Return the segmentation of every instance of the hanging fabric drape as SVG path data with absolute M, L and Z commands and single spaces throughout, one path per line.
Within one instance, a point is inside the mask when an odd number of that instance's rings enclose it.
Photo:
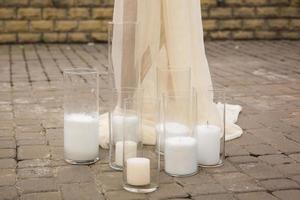
M 118 23 L 132 21 L 136 21 L 138 25 L 137 31 L 134 33 L 134 37 L 127 36 L 120 30 L 114 34 L 114 38 L 112 46 L 112 57 L 114 64 L 114 71 L 115 87 L 122 87 L 133 86 L 145 88 L 146 96 L 155 96 L 155 76 L 156 68 L 160 66 L 170 66 L 191 67 L 191 86 L 204 93 L 198 100 L 198 104 L 205 105 L 206 111 L 198 110 L 198 115 L 201 122 L 201 118 L 219 125 L 221 114 L 217 105 L 213 102 L 213 98 L 207 91 L 213 89 L 209 68 L 206 58 L 203 37 L 200 1 L 198 0 L 115 0 L 113 19 L 114 23 Z M 235 124 L 242 107 L 236 105 L 226 105 L 228 118 L 226 125 L 226 139 L 233 139 L 242 135 L 242 129 Z M 108 136 L 107 115 L 101 115 L 100 145 L 105 148 L 108 144 Z M 128 57 L 130 47 L 135 49 L 136 63 L 131 67 L 124 68 L 125 61 L 121 59 Z M 144 142 L 148 144 L 154 144 L 153 136 L 149 135 L 144 137 Z M 136 75 L 137 70 L 139 75 Z

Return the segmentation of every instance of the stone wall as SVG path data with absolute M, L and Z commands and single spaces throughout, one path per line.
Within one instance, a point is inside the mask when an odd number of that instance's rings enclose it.
M 0 0 L 0 43 L 55 42 L 74 42 L 105 41 L 107 36 L 106 31 L 106 23 L 111 19 L 112 13 L 113 0 Z M 202 10 L 204 30 L 206 39 L 300 39 L 300 0 L 202 0 Z
M 106 24 L 111 18 L 113 10 L 113 0 L 0 0 L 0 43 L 11 43 L 42 42 L 77 42 L 100 41 L 106 40 Z
M 206 37 L 212 39 L 300 39 L 300 0 L 201 0 L 202 4 L 202 9 L 203 23 Z

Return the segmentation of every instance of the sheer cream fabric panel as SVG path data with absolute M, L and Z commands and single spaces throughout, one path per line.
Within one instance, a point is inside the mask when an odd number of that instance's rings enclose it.
M 115 5 L 113 17 L 113 29 L 112 52 L 112 61 L 114 74 L 115 86 L 116 88 L 125 87 L 137 87 L 140 81 L 139 78 L 138 50 L 139 44 L 138 45 L 139 39 L 137 36 L 138 30 L 133 27 L 132 24 L 124 25 L 123 26 L 122 22 L 137 22 L 137 8 L 139 0 L 116 0 Z
M 220 120 L 218 112 L 212 101 L 212 97 L 210 97 L 206 91 L 212 88 L 211 78 L 205 52 L 203 38 L 203 30 L 202 26 L 200 2 L 199 0 L 162 0 L 163 4 L 163 12 L 166 41 L 165 45 L 167 50 L 168 60 L 169 65 L 174 66 L 191 67 L 192 81 L 191 86 L 201 92 L 207 95 L 201 95 L 198 99 L 198 104 L 206 105 L 207 111 L 199 110 L 198 114 L 200 122 L 204 122 L 208 119 L 215 124 L 219 124 Z
M 200 2 L 199 0 L 115 0 L 113 20 L 115 23 L 126 21 L 138 21 L 138 30 L 130 36 L 122 30 L 117 30 L 114 33 L 112 56 L 114 65 L 115 83 L 116 87 L 138 86 L 144 88 L 145 96 L 155 96 L 156 83 L 155 78 L 156 68 L 169 66 L 180 67 L 190 67 L 192 76 L 191 86 L 201 93 L 198 99 L 198 104 L 205 105 L 205 110 L 198 110 L 199 121 L 204 123 L 207 119 L 215 124 L 220 124 L 220 114 L 210 95 L 207 91 L 213 88 L 209 68 L 205 54 Z M 107 147 L 108 141 L 108 130 L 105 125 L 107 117 L 103 116 L 101 123 L 104 124 L 101 136 L 100 143 L 102 147 Z M 242 131 L 234 122 L 230 122 L 228 130 L 232 131 L 230 140 L 241 135 Z M 156 133 L 152 130 L 146 132 L 150 133 L 144 137 L 145 143 L 154 144 L 153 135 Z M 229 116 L 238 116 L 241 109 L 233 109 Z M 130 63 L 127 59 L 131 56 L 136 56 L 135 63 Z M 176 83 L 172 82 L 172 89 L 176 90 Z

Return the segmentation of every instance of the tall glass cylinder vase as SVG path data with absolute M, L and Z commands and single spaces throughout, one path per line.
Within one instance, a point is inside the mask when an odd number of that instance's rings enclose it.
M 114 80 L 116 88 L 127 87 L 138 87 L 140 80 L 140 75 L 138 49 L 138 23 L 133 21 L 128 21 L 124 22 L 108 22 L 108 60 L 111 67 L 114 73 Z
M 209 90 L 205 91 L 197 90 L 197 104 L 198 109 L 197 116 L 197 124 L 194 130 L 194 134 L 198 144 L 198 148 L 197 152 L 198 156 L 198 164 L 203 167 L 215 167 L 223 165 L 225 157 L 225 144 L 226 122 L 226 97 L 224 89 L 217 89 L 213 90 Z
M 99 73 L 99 98 L 100 114 L 109 112 L 111 106 L 112 106 L 111 102 L 112 98 L 112 93 L 114 88 L 114 74 L 111 66 L 110 65 L 103 67 L 103 69 L 97 73 Z
M 169 66 L 165 67 L 161 67 L 157 68 L 156 78 L 157 86 L 156 84 L 157 97 L 161 97 L 162 94 L 173 95 L 177 95 L 179 91 L 180 93 L 185 92 L 191 91 L 191 68 L 189 67 L 180 67 Z
M 137 139 L 138 134 L 140 126 L 140 112 L 130 115 L 125 115 L 125 102 L 130 100 L 138 103 L 142 101 L 142 93 L 143 93 L 141 89 L 133 88 L 121 88 L 112 90 L 112 102 L 113 106 L 110 112 L 110 127 L 109 161 L 110 167 L 116 170 L 123 170 L 123 147 L 124 127 L 124 123 L 126 123 L 128 134 L 127 138 L 132 137 L 133 140 Z
M 73 164 L 90 164 L 96 162 L 99 158 L 99 117 L 98 85 L 98 74 L 96 70 L 90 69 L 78 69 L 69 69 L 64 71 L 64 157 L 67 162 Z
M 146 97 L 143 98 L 142 109 L 142 126 L 143 142 L 147 144 L 154 145 L 157 147 L 157 151 L 159 152 L 160 150 L 160 146 L 162 145 L 158 145 L 156 144 L 160 144 L 159 138 L 159 134 L 156 133 L 160 130 L 158 130 L 161 125 L 160 120 L 162 119 L 160 109 L 161 105 L 162 106 L 160 98 Z M 162 129 L 161 132 L 163 132 Z
M 161 146 L 164 152 L 164 169 L 166 173 L 172 176 L 190 176 L 195 174 L 198 172 L 197 155 L 197 144 L 196 140 L 193 136 L 193 131 L 195 120 L 195 116 L 193 111 L 195 110 L 195 103 L 194 96 L 189 92 L 187 93 L 182 93 L 176 96 L 170 95 L 163 95 L 163 108 L 162 112 L 163 122 L 162 126 L 163 130 L 163 134 L 161 134 L 161 141 L 164 145 Z
M 102 148 L 100 147 L 107 149 L 109 148 L 109 133 L 110 127 L 109 118 L 109 114 L 112 108 L 112 102 L 113 82 L 113 77 L 114 77 L 112 72 L 110 66 L 106 66 L 102 71 L 99 71 L 99 102 L 100 122 L 99 139 L 100 149 Z
M 136 137 L 135 139 L 131 133 L 131 123 L 128 121 L 124 121 L 123 159 L 123 164 L 124 168 L 123 173 L 123 185 L 124 189 L 131 192 L 140 193 L 147 193 L 155 191 L 159 185 L 160 158 L 160 154 L 156 150 L 155 142 L 156 142 L 154 129 L 156 116 L 158 113 L 157 111 L 158 101 L 154 100 L 145 99 L 142 103 L 137 103 L 131 99 L 126 102 L 126 107 L 125 116 L 129 117 L 138 115 L 140 120 L 141 129 L 139 129 L 138 134 L 134 135 Z M 149 138 L 143 138 L 146 136 L 154 136 L 153 140 L 154 144 L 149 144 Z M 145 144 L 147 140 L 148 144 Z M 159 148 L 159 142 L 158 145 Z

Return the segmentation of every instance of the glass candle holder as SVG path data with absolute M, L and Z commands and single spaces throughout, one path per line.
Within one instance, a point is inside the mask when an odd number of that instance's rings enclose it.
M 110 112 L 110 125 L 109 152 L 109 161 L 110 167 L 116 170 L 123 170 L 123 146 L 122 148 L 123 143 L 124 123 L 126 123 L 128 134 L 128 139 L 130 136 L 135 140 L 139 131 L 140 122 L 139 121 L 140 116 L 140 112 L 135 114 L 125 116 L 125 103 L 127 100 L 131 100 L 135 102 L 142 102 L 142 90 L 135 88 L 121 88 L 117 89 L 113 89 L 112 94 L 112 99 L 113 107 Z
M 99 98 L 100 114 L 105 113 L 110 111 L 111 107 L 112 105 L 113 107 L 112 100 L 112 93 L 114 88 L 114 74 L 112 68 L 113 67 L 109 65 L 105 65 L 102 70 L 98 72 L 99 74 Z
M 134 135 L 136 137 L 135 139 L 131 133 L 131 125 L 128 121 L 124 121 L 123 159 L 123 164 L 124 168 L 123 173 L 123 185 L 124 189 L 131 192 L 140 193 L 147 193 L 155 191 L 159 186 L 160 157 L 159 153 L 156 150 L 156 145 L 146 145 L 143 141 L 143 136 L 146 134 L 142 131 L 148 131 L 152 129 L 154 133 L 154 124 L 150 126 L 149 120 L 153 120 L 153 113 L 148 110 L 150 107 L 156 111 L 157 106 L 156 101 L 147 101 L 142 104 L 135 102 L 131 99 L 126 102 L 126 107 L 125 116 L 128 117 L 139 115 L 142 129 L 139 129 L 138 134 Z M 142 120 L 142 115 L 137 114 L 140 112 L 144 114 L 143 115 L 147 118 L 146 121 Z M 153 141 L 156 141 L 155 137 Z
M 110 66 L 106 66 L 103 71 L 99 71 L 99 102 L 100 122 L 99 138 L 100 150 L 101 152 L 101 147 L 108 149 L 109 147 L 109 135 L 110 131 L 109 114 L 113 107 L 112 101 L 113 83 L 113 73 L 110 68 Z
M 156 84 L 157 97 L 161 97 L 162 94 L 177 96 L 178 92 L 183 93 L 190 91 L 191 91 L 191 68 L 189 67 L 178 67 L 168 66 L 166 67 L 161 67 L 157 68 L 156 78 L 157 86 Z
M 64 71 L 64 157 L 67 162 L 73 164 L 90 164 L 99 160 L 99 146 L 98 142 L 99 132 L 99 113 L 98 90 L 98 74 L 96 70 L 90 69 L 80 69 L 69 69 Z
M 223 165 L 225 157 L 225 148 L 226 116 L 226 97 L 224 89 L 215 89 L 217 90 L 197 91 L 197 105 L 198 109 L 197 116 L 197 124 L 194 130 L 194 134 L 198 144 L 198 148 L 197 152 L 198 156 L 198 164 L 202 167 L 215 167 Z
M 163 132 L 162 127 L 160 122 L 161 116 L 160 109 L 161 105 L 161 101 L 159 98 L 145 97 L 143 99 L 142 106 L 141 111 L 142 109 L 142 126 L 143 142 L 148 144 L 155 145 L 156 145 L 157 149 L 157 152 L 160 152 L 160 149 L 161 145 L 156 144 L 160 144 L 158 131 Z M 161 128 L 161 130 L 158 129 Z
M 100 114 L 107 113 L 111 110 L 113 106 L 112 101 L 113 89 L 110 85 L 110 88 L 107 83 L 106 85 L 99 88 L 99 104 Z M 101 80 L 99 80 L 99 81 L 101 85 Z M 100 78 L 98 79 L 101 79 L 101 75 Z M 106 86 L 108 87 L 105 87 Z
M 163 115 L 162 113 L 163 121 L 163 134 L 161 134 L 160 139 L 162 144 L 165 144 L 160 147 L 164 149 L 164 169 L 167 174 L 173 176 L 181 177 L 194 175 L 198 172 L 197 151 L 197 144 L 196 140 L 193 136 L 194 116 L 193 111 L 195 102 L 192 94 L 187 93 L 175 96 L 163 95 Z
M 134 21 L 128 21 L 124 22 L 108 22 L 108 58 L 109 64 L 114 72 L 114 76 L 115 80 L 114 80 L 116 88 L 125 87 L 134 87 L 134 88 L 138 87 L 140 80 L 140 71 L 138 62 L 139 62 L 137 54 L 138 52 L 138 44 L 137 40 L 138 30 L 138 23 Z

